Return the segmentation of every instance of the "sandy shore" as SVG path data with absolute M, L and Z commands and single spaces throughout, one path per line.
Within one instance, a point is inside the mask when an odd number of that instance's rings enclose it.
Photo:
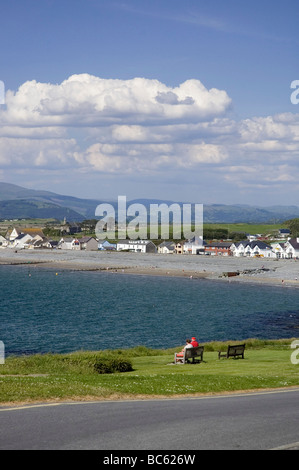
M 223 280 L 227 282 L 253 282 L 286 285 L 299 287 L 299 260 L 282 260 L 259 258 L 244 258 L 212 256 L 148 254 L 121 252 L 90 252 L 66 250 L 21 250 L 17 252 L 11 249 L 0 249 L 0 264 L 5 265 L 32 264 L 56 269 L 89 270 L 104 270 L 110 272 L 138 274 L 143 275 L 177 276 L 193 278 L 202 278 Z

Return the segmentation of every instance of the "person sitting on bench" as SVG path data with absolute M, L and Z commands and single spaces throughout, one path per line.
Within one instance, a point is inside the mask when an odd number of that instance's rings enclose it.
M 183 358 L 184 356 L 184 350 L 189 348 L 193 348 L 193 344 L 192 346 L 191 341 L 192 340 L 188 339 L 186 340 L 186 344 L 182 350 L 182 351 L 176 354 L 176 358 Z

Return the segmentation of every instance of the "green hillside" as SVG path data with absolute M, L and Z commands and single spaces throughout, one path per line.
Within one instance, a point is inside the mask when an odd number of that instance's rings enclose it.
M 28 189 L 12 184 L 0 182 L 0 218 L 62 218 L 67 217 L 69 221 L 77 221 L 94 218 L 97 206 L 103 202 L 103 200 L 85 199 L 65 195 L 61 195 L 48 191 Z M 203 213 L 204 223 L 238 224 L 242 223 L 253 224 L 276 224 L 280 225 L 286 220 L 299 217 L 299 207 L 295 206 L 287 206 L 259 207 L 237 204 L 233 205 L 213 204 L 204 204 Z M 136 199 L 127 201 L 127 207 L 134 203 L 143 204 L 149 213 L 151 204 L 167 204 L 169 208 L 175 201 L 169 201 L 153 199 Z M 110 202 L 117 212 L 117 202 Z M 186 201 L 177 201 L 176 204 L 183 205 Z M 253 232 L 252 227 L 248 232 Z
M 85 218 L 80 214 L 66 207 L 62 207 L 41 201 L 17 200 L 10 200 L 6 201 L 0 201 L 0 219 L 24 219 L 28 218 L 33 219 L 48 219 L 52 218 L 62 220 L 65 218 L 69 221 L 81 221 Z

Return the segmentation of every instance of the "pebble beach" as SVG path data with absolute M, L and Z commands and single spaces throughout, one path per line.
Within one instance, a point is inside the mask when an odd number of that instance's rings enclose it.
M 36 266 L 63 270 L 67 269 L 76 270 L 97 270 L 123 274 L 130 274 L 187 277 L 191 279 L 197 279 L 201 278 L 222 280 L 228 282 L 252 282 L 259 283 L 280 284 L 299 287 L 299 260 L 291 259 L 275 259 L 240 257 L 193 255 L 156 254 L 133 253 L 125 252 L 57 250 L 16 250 L 6 248 L 0 250 L 0 265 L 24 265 L 28 264 Z

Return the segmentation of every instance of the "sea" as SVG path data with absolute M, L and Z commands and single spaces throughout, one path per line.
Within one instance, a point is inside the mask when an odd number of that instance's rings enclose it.
M 291 338 L 299 336 L 299 289 L 285 286 L 274 286 L 216 280 L 138 275 L 117 272 L 57 270 L 26 265 L 20 266 L 2 266 L 0 268 L 0 340 L 5 344 L 5 356 L 44 353 L 65 353 L 83 350 L 123 349 L 141 345 L 151 348 L 163 349 L 183 345 L 187 337 L 196 336 L 199 342 L 241 340 L 251 338 L 270 339 Z

